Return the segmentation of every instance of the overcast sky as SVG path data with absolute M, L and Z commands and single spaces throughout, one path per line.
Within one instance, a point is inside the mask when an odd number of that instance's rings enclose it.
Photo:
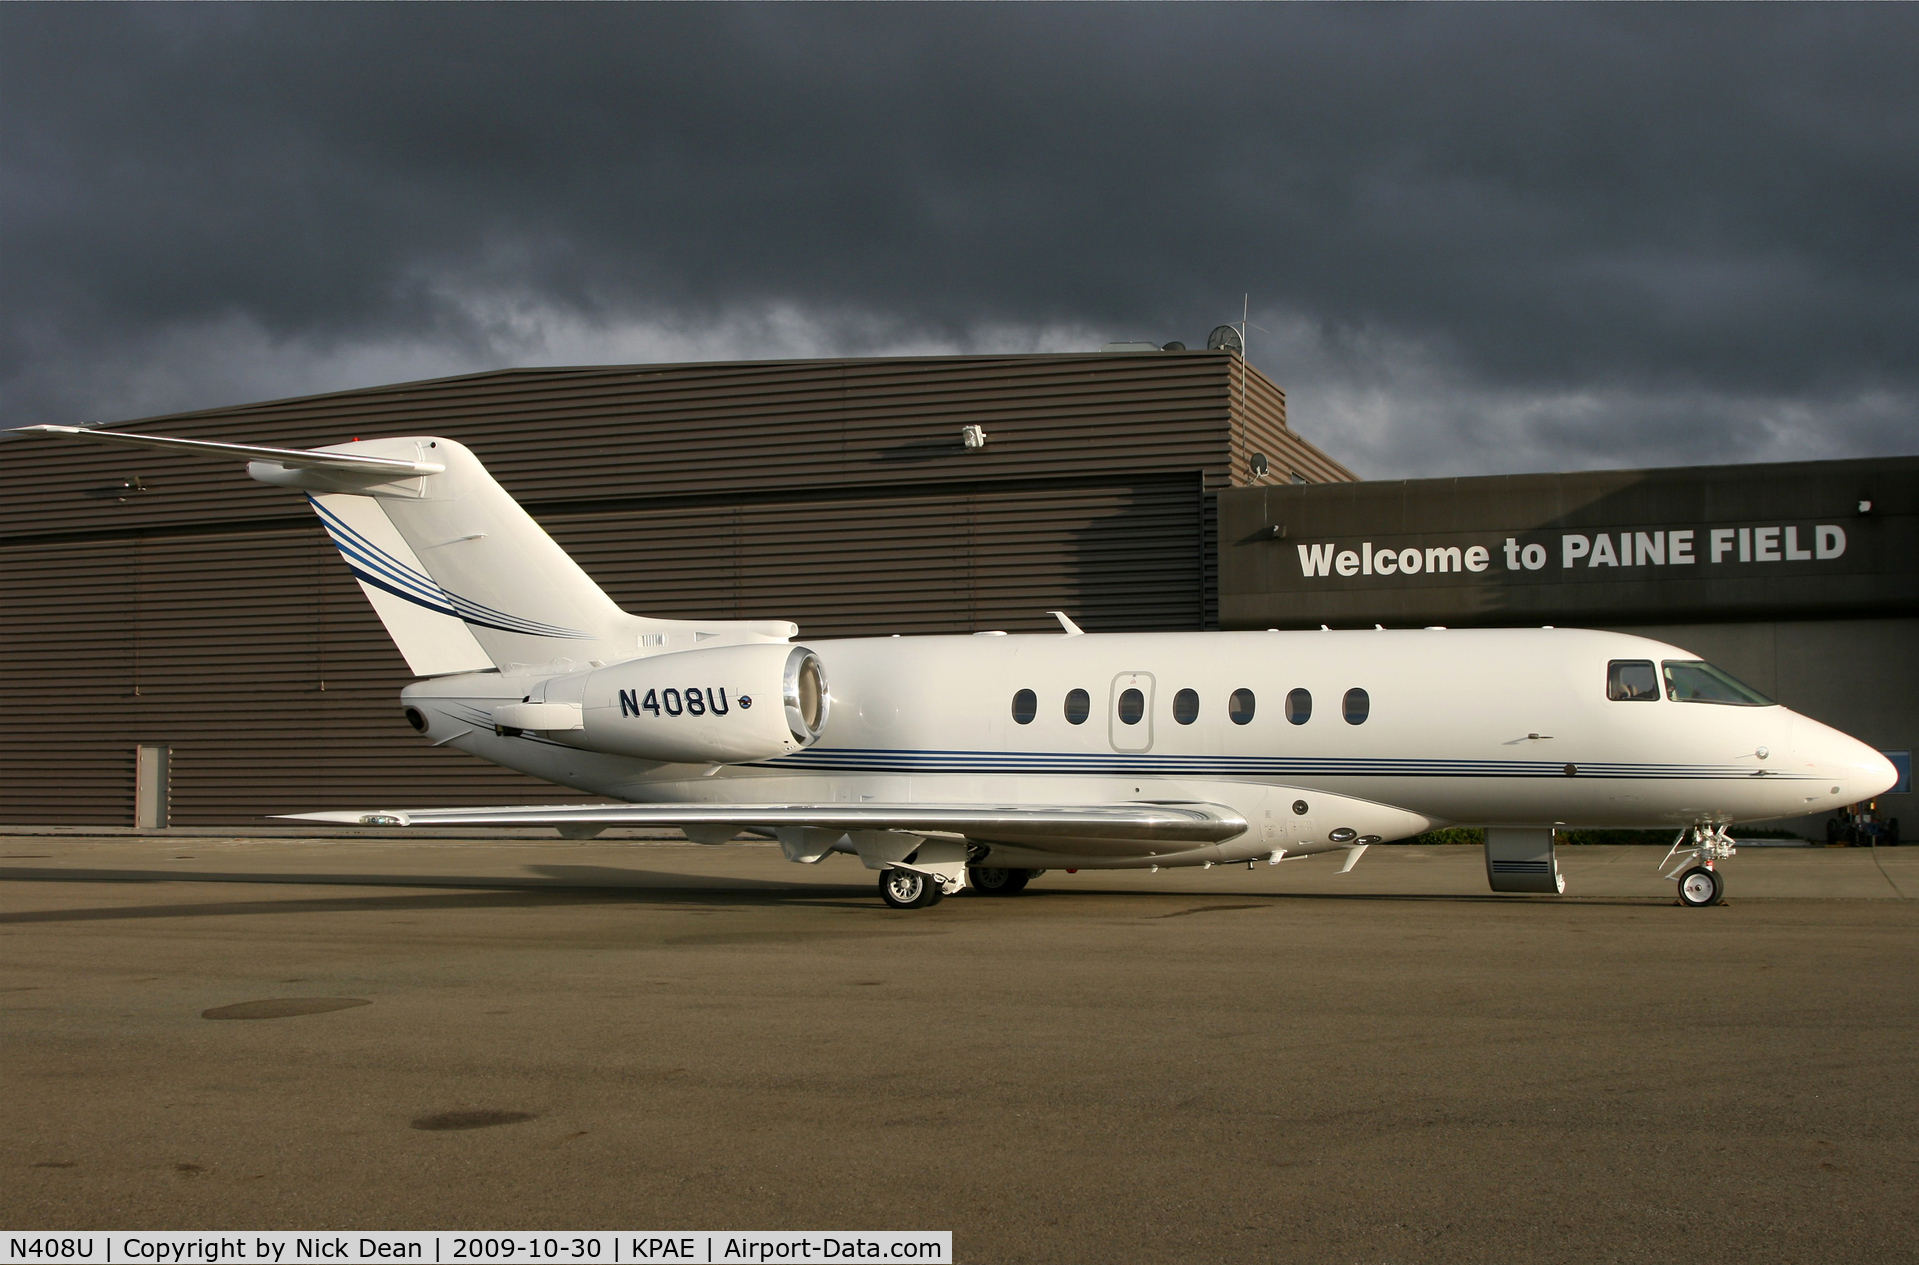
M 1202 342 L 1252 295 L 1251 360 L 1287 389 L 1294 425 L 1367 477 L 1919 452 L 1919 7 L 1901 6 L 791 6 L 7 5 L 0 11 L 0 424 L 106 420 L 513 365 L 1006 350 L 1088 351 L 1111 339 Z

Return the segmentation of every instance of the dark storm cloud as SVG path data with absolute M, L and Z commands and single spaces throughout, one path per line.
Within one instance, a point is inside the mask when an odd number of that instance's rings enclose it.
M 90 358 L 171 329 L 239 321 L 290 347 L 415 339 L 484 351 L 498 340 L 476 298 L 492 295 L 593 321 L 696 321 L 782 304 L 963 347 L 993 325 L 1200 338 L 1252 289 L 1261 312 L 1291 319 L 1332 362 L 1358 346 L 1412 348 L 1465 398 L 1601 390 L 1744 401 L 1919 393 L 1919 266 L 1912 227 L 1919 176 L 1918 10 L 1908 7 L 1095 7 L 9 6 L 0 10 L 0 385 L 18 411 L 73 403 Z M 1896 401 L 1845 443 L 1881 448 L 1915 417 Z M 32 388 L 65 363 L 64 394 Z

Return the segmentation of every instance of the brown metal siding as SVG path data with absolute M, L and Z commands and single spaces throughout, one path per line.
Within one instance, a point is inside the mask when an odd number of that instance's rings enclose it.
M 411 430 L 466 441 L 626 609 L 657 615 L 794 618 L 805 636 L 1051 629 L 1047 608 L 1065 608 L 1088 629 L 1183 629 L 1213 622 L 1212 492 L 1230 477 L 1230 356 L 997 357 L 514 371 L 148 420 L 137 428 L 197 438 L 302 446 Z M 255 485 L 224 463 L 34 440 L 0 446 L 0 566 L 8 582 L 9 616 L 0 627 L 0 696 L 17 722 L 0 733 L 0 821 L 124 825 L 132 820 L 134 744 L 160 741 L 173 746 L 172 820 L 177 826 L 243 824 L 268 814 L 320 807 L 562 801 L 578 796 L 453 752 L 424 747 L 398 717 L 405 666 L 315 522 L 288 493 Z M 1283 397 L 1254 373 L 1247 392 L 1264 427 L 1283 417 Z M 985 452 L 965 452 L 958 428 L 977 423 L 989 432 Z M 111 490 L 137 476 L 147 489 L 117 500 Z
M 305 527 L 294 531 L 132 541 L 93 541 L 6 551 L 5 564 L 13 599 L 0 656 L 0 699 L 17 720 L 0 738 L 0 819 L 10 823 L 131 824 L 134 744 L 157 741 L 173 746 L 172 819 L 176 825 L 223 824 L 338 803 L 387 802 L 404 787 L 408 804 L 480 803 L 495 793 L 543 799 L 566 793 L 453 752 L 427 749 L 400 720 L 395 692 L 410 677 L 388 638 L 325 538 Z
M 508 371 L 140 421 L 125 427 L 193 438 L 307 447 L 378 434 L 435 433 L 471 445 L 513 494 L 526 503 L 605 497 L 704 495 L 1049 477 L 1128 476 L 1141 471 L 1202 470 L 1213 487 L 1228 482 L 1228 357 L 1223 352 L 1154 355 L 987 357 Z M 221 463 L 166 453 L 116 453 L 44 441 L 37 443 L 28 474 L 9 461 L 0 472 L 0 540 L 47 529 L 46 506 L 58 505 L 61 532 L 242 520 L 287 514 L 285 492 L 252 483 Z M 960 428 L 984 425 L 990 443 L 975 453 L 961 447 Z M 149 489 L 118 502 L 105 492 L 136 475 Z
M 1236 435 L 1232 450 L 1232 486 L 1245 486 L 1254 482 L 1248 464 L 1252 454 L 1259 453 L 1268 457 L 1269 473 L 1262 482 L 1269 484 L 1290 484 L 1297 473 L 1307 483 L 1355 482 L 1358 476 L 1295 433 L 1289 426 L 1284 393 L 1256 369 L 1241 375 L 1244 365 L 1235 357 L 1229 369 L 1229 396 Z
M 1197 566 L 1202 522 L 1198 478 L 1174 476 L 1127 485 L 1056 483 L 916 490 L 908 494 L 824 497 L 784 501 L 738 498 L 708 504 L 544 516 L 544 525 L 625 609 L 668 617 L 790 618 L 800 624 L 802 637 L 1057 629 L 1047 609 L 1065 609 L 1088 630 L 1158 630 L 1194 628 L 1202 617 L 1204 595 Z

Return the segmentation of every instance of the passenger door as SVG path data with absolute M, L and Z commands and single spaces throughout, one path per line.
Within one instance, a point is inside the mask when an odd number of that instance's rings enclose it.
M 1154 677 L 1147 673 L 1123 673 L 1114 679 L 1109 700 L 1109 726 L 1111 744 L 1116 751 L 1139 752 L 1150 750 L 1153 741 Z

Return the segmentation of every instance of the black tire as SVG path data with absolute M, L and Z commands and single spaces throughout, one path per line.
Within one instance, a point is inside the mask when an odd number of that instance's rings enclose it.
M 1827 821 L 1825 827 L 1826 842 L 1829 846 L 1839 842 L 1842 827 L 1838 819 L 1834 818 Z
M 1703 866 L 1694 866 L 1681 875 L 1678 882 L 1678 892 L 1681 903 L 1689 907 L 1707 907 L 1720 903 L 1724 895 L 1723 881 L 1716 871 Z
M 1897 817 L 1888 819 L 1886 827 L 1885 843 L 1889 846 L 1900 846 L 1899 823 Z
M 995 896 L 1010 896 L 1019 893 L 1031 878 L 1031 870 L 978 866 L 969 868 L 968 875 L 969 884 L 982 895 Z
M 939 883 L 917 872 L 889 867 L 881 872 L 878 884 L 882 900 L 890 907 L 896 909 L 917 909 L 935 903 L 939 897 Z

